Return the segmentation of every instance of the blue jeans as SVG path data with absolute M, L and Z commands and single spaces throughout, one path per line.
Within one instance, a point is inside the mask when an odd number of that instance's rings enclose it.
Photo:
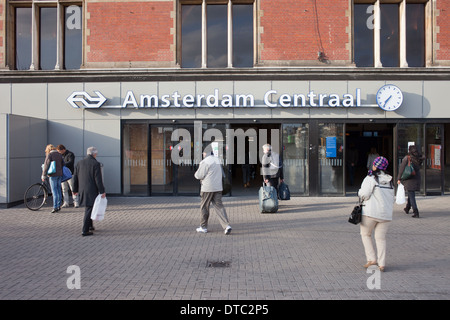
M 61 186 L 62 176 L 55 176 L 53 177 L 49 177 L 49 181 L 53 197 L 53 208 L 56 209 L 61 207 L 62 201 L 62 195 Z

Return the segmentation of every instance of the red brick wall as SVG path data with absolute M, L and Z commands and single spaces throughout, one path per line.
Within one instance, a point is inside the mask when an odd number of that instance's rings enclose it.
M 0 1 L 0 68 L 4 67 L 5 65 L 5 61 L 4 50 L 5 52 L 4 43 L 5 36 L 4 19 L 5 12 L 4 7 L 5 9 L 4 1 Z
M 436 51 L 436 60 L 445 60 L 450 61 L 450 1 L 446 0 L 438 0 L 436 4 L 436 8 L 439 14 L 436 18 L 436 23 L 439 29 L 439 31 L 436 36 L 436 41 L 439 45 Z
M 260 37 L 262 46 L 261 53 L 261 60 L 282 60 L 317 61 L 319 51 L 324 51 L 328 58 L 335 61 L 350 61 L 349 42 L 350 37 L 347 31 L 349 24 L 349 19 L 347 15 L 350 10 L 348 0 L 336 0 L 332 1 L 326 0 L 261 0 L 260 7 L 262 11 L 261 24 L 263 31 Z
M 173 1 L 168 1 L 142 2 L 100 2 L 88 3 L 87 8 L 89 14 L 87 22 L 88 35 L 87 42 L 88 49 L 86 55 L 86 63 L 101 62 L 142 62 L 149 61 L 154 62 L 173 61 L 175 56 L 171 48 L 175 41 L 170 31 L 174 29 L 174 21 L 170 14 L 174 10 Z

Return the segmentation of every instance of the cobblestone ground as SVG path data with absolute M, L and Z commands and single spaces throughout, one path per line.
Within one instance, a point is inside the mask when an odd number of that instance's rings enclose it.
M 110 197 L 105 220 L 95 223 L 95 236 L 81 237 L 81 230 L 84 208 L 65 208 L 60 213 L 52 214 L 48 206 L 34 213 L 23 206 L 0 210 L 0 299 L 80 299 L 219 300 L 274 300 L 371 299 L 375 300 L 398 299 L 449 299 L 450 295 L 450 227 L 449 197 L 418 197 L 421 219 L 413 219 L 402 211 L 402 206 L 395 205 L 394 219 L 388 233 L 387 265 L 384 273 L 364 269 L 365 258 L 358 226 L 350 225 L 346 220 L 356 201 L 354 197 L 336 197 L 320 198 L 297 197 L 281 202 L 278 214 L 260 214 L 256 197 L 229 197 L 223 199 L 233 228 L 231 235 L 224 235 L 217 218 L 211 214 L 208 234 L 199 234 L 194 231 L 199 223 L 199 197 L 160 197 L 142 198 Z M 76 284 L 76 272 L 67 269 L 71 266 L 79 267 L 80 289 L 67 288 Z

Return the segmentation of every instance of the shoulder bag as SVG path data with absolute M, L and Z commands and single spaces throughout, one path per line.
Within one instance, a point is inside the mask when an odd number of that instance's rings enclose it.
M 401 176 L 401 180 L 406 180 L 411 178 L 415 176 L 415 171 L 412 165 L 411 164 L 411 159 L 409 155 L 408 156 L 408 164 L 406 165 L 404 170 Z
M 361 222 L 362 214 L 362 207 L 364 206 L 363 201 L 364 200 L 359 199 L 359 201 L 358 205 L 354 206 L 354 207 L 349 217 L 348 222 L 353 224 L 356 225 L 360 223 Z
M 55 161 L 51 161 L 49 168 L 47 172 L 48 175 L 56 173 L 56 163 Z

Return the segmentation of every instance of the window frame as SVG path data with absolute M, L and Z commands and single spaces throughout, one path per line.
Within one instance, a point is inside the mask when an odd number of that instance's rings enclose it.
M 407 61 L 406 34 L 406 8 L 407 4 L 415 4 L 420 3 L 424 4 L 424 21 L 424 35 L 425 39 L 424 44 L 424 67 L 413 67 L 416 68 L 422 68 L 431 66 L 434 60 L 433 47 L 433 26 L 434 22 L 433 9 L 433 0 L 353 0 L 352 9 L 352 61 L 356 66 L 355 59 L 355 41 L 354 4 L 365 4 L 374 5 L 374 9 L 373 13 L 374 17 L 374 36 L 373 34 L 374 42 L 373 46 L 374 48 L 374 63 L 372 68 L 390 68 L 382 66 L 381 59 L 380 36 L 380 6 L 384 4 L 399 4 L 399 64 L 398 68 L 409 68 Z
M 233 26 L 232 19 L 233 21 L 232 7 L 233 5 L 244 4 L 251 4 L 253 7 L 253 64 L 252 68 L 256 66 L 257 56 L 257 22 L 256 24 L 257 18 L 257 0 L 178 0 L 177 4 L 176 41 L 177 45 L 176 54 L 176 63 L 179 68 L 182 68 L 182 36 L 181 32 L 182 28 L 182 5 L 202 5 L 201 42 L 201 64 L 200 68 L 204 69 L 208 68 L 207 61 L 208 54 L 207 53 L 207 21 L 206 17 L 207 5 L 227 5 L 227 22 L 228 20 L 227 29 L 227 68 L 237 68 L 233 66 Z
M 81 28 L 82 37 L 81 46 L 81 61 L 80 70 L 84 65 L 84 38 L 85 34 L 84 25 L 84 6 L 82 0 L 9 0 L 7 7 L 7 31 L 6 39 L 7 43 L 6 60 L 10 70 L 17 70 L 16 59 L 16 21 L 15 16 L 16 8 L 31 8 L 32 13 L 31 22 L 32 29 L 31 32 L 31 61 L 29 69 L 21 71 L 32 70 L 42 70 L 40 64 L 40 9 L 44 7 L 55 7 L 57 10 L 56 43 L 56 62 L 54 68 L 46 71 L 59 70 L 65 70 L 64 55 L 65 32 L 64 27 L 65 9 L 72 5 L 80 6 L 82 11 Z

